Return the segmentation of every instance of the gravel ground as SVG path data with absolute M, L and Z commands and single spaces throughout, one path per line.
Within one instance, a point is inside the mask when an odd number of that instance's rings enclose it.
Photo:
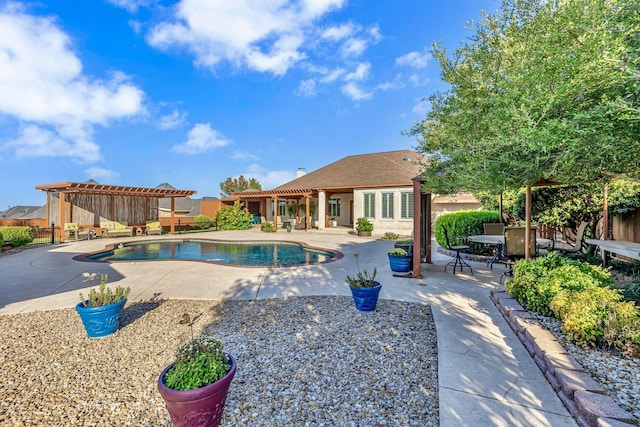
M 535 320 L 543 327 L 551 332 L 567 351 L 591 376 L 602 387 L 609 392 L 609 396 L 622 408 L 634 416 L 636 423 L 640 426 L 640 360 L 636 358 L 626 357 L 617 352 L 604 349 L 583 348 L 568 342 L 565 335 L 561 330 L 561 322 L 557 319 L 534 314 Z
M 158 375 L 172 360 L 173 351 L 190 336 L 188 327 L 178 323 L 184 312 L 199 317 L 193 329 L 196 334 L 206 331 L 226 343 L 225 350 L 237 357 L 238 369 L 229 393 L 222 426 L 437 426 L 439 419 L 436 333 L 430 308 L 421 304 L 380 300 L 374 313 L 357 312 L 350 297 L 297 297 L 285 299 L 245 301 L 168 300 L 128 303 L 123 312 L 123 326 L 113 335 L 97 340 L 88 339 L 75 309 L 0 316 L 0 426 L 169 426 L 170 420 L 156 386 Z

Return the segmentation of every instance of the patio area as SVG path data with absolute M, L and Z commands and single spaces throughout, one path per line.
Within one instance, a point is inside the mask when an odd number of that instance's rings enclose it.
M 154 385 L 160 370 L 171 361 L 173 350 L 187 335 L 177 322 L 185 310 L 203 315 L 196 326 L 220 337 L 240 362 L 225 411 L 224 425 L 347 425 L 380 423 L 388 425 L 493 426 L 529 425 L 572 426 L 576 424 L 488 295 L 497 286 L 501 271 L 488 271 L 482 263 L 474 263 L 474 275 L 444 273 L 444 266 L 450 258 L 434 251 L 432 264 L 422 265 L 423 279 L 397 278 L 390 271 L 386 255 L 393 245 L 391 241 L 360 238 L 344 233 L 317 232 L 267 233 L 251 230 L 207 233 L 199 237 L 229 240 L 290 240 L 344 252 L 343 259 L 320 265 L 289 268 L 243 268 L 184 261 L 97 263 L 73 261 L 73 256 L 101 249 L 116 239 L 99 239 L 38 248 L 0 257 L 0 312 L 2 351 L 5 364 L 30 373 L 28 381 L 15 382 L 20 376 L 11 369 L 3 369 L 3 395 L 12 396 L 2 402 L 0 421 L 36 422 L 39 416 L 51 416 L 48 423 L 111 425 L 118 416 L 122 425 L 161 425 L 169 421 Z M 109 274 L 109 282 L 131 287 L 124 325 L 115 335 L 101 340 L 88 340 L 73 307 L 80 291 L 87 292 L 81 274 L 87 271 Z M 357 252 L 361 270 L 378 268 L 378 279 L 383 285 L 378 311 L 368 314 L 355 311 L 344 278 L 358 270 L 352 254 Z M 61 376 L 58 371 L 73 371 L 70 377 Z M 103 394 L 90 391 L 99 383 Z

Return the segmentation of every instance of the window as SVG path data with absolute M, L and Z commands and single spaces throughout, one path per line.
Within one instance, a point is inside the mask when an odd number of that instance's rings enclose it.
M 392 193 L 382 193 L 382 197 L 381 216 L 382 219 L 393 219 L 394 215 L 393 196 L 395 195 Z
M 287 201 L 285 200 L 278 200 L 278 215 L 287 215 Z
M 332 217 L 340 217 L 340 213 L 341 213 L 340 209 L 341 207 L 340 203 L 340 199 L 330 199 L 329 202 L 329 216 Z
M 413 219 L 413 206 L 414 208 L 413 192 L 401 192 L 401 219 Z
M 364 193 L 363 214 L 364 217 L 369 218 L 375 218 L 375 193 Z

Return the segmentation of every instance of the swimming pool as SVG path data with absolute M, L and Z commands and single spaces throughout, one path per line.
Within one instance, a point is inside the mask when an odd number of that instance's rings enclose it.
M 84 255 L 81 259 L 92 261 L 140 261 L 163 260 L 190 260 L 241 266 L 274 266 L 278 267 L 314 264 L 326 262 L 339 258 L 339 252 L 305 246 L 299 243 L 278 241 L 225 241 L 202 239 L 169 239 L 165 240 L 154 240 L 122 243 L 100 252 Z

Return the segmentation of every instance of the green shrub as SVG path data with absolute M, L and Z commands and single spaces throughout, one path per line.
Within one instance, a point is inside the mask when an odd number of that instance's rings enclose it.
M 4 240 L 3 234 L 1 232 L 0 234 L 0 245 L 3 244 Z
M 264 222 L 262 223 L 261 224 L 261 231 L 264 232 L 274 232 L 276 231 L 273 225 L 273 223 L 269 222 Z
M 211 226 L 213 219 L 208 216 L 202 214 L 195 216 L 193 224 L 195 228 L 198 229 L 202 230 L 209 229 Z
M 609 272 L 601 267 L 571 259 L 558 253 L 551 253 L 547 255 L 531 259 L 518 261 L 513 268 L 513 278 L 506 282 L 505 287 L 510 296 L 515 298 L 528 309 L 547 316 L 554 315 L 550 305 L 553 299 L 561 290 L 566 289 L 575 291 L 598 286 L 609 285 L 613 283 Z
M 356 226 L 356 230 L 359 232 L 363 231 L 361 232 L 372 231 L 373 229 L 373 225 L 368 219 L 364 217 L 361 217 L 357 219 Z
M 15 247 L 24 245 L 33 242 L 33 236 L 31 227 L 25 226 L 0 226 L 0 233 L 3 237 L 3 241 L 6 240 L 10 242 Z
M 570 341 L 581 346 L 595 346 L 603 343 L 605 324 L 612 312 L 614 304 L 622 299 L 620 293 L 608 287 L 592 287 L 579 291 L 563 290 L 558 293 L 551 302 L 550 306 L 556 316 L 563 322 L 562 329 Z
M 446 227 L 451 245 L 461 244 L 466 236 L 484 234 L 484 223 L 499 222 L 499 212 L 493 211 L 485 211 L 465 210 L 441 215 L 435 222 L 434 231 L 436 242 L 441 246 L 446 247 L 446 242 L 442 226 Z
M 612 305 L 612 310 L 609 316 L 605 321 L 605 328 L 603 336 L 605 345 L 617 348 L 627 355 L 634 357 L 640 357 L 640 314 L 639 310 L 633 303 L 627 302 L 617 302 Z
M 383 237 L 384 240 L 397 240 L 399 237 L 400 236 L 396 233 L 390 232 L 386 232 Z
M 242 204 L 237 202 L 232 206 L 223 206 L 216 214 L 216 221 L 218 229 L 223 230 L 239 230 L 250 229 L 252 216 Z

